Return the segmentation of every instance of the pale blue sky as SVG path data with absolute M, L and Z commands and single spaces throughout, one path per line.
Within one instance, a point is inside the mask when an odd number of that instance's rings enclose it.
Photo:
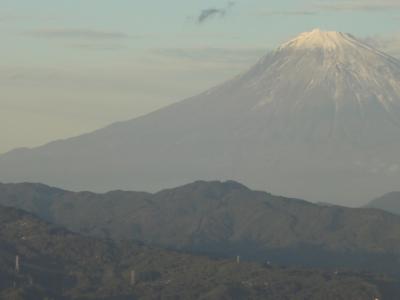
M 302 32 L 317 28 L 349 32 L 361 38 L 369 38 L 378 46 L 394 55 L 400 54 L 400 0 L 348 0 L 344 1 L 324 0 L 285 0 L 275 1 L 257 0 L 235 1 L 234 5 L 228 5 L 228 1 L 194 0 L 145 1 L 127 0 L 0 0 L 0 35 L 2 39 L 0 71 L 1 96 L 0 101 L 0 153 L 21 146 L 36 146 L 51 140 L 80 134 L 119 120 L 129 119 L 185 98 L 223 81 L 246 69 L 261 56 L 284 41 Z M 201 13 L 208 9 L 216 9 L 212 15 L 200 24 L 197 20 Z

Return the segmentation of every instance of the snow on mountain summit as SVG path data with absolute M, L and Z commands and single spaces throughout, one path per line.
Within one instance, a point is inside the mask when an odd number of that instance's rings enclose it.
M 308 49 L 313 48 L 321 48 L 330 50 L 334 50 L 340 48 L 353 45 L 353 46 L 361 43 L 352 36 L 352 35 L 340 32 L 332 31 L 323 31 L 319 29 L 315 29 L 310 32 L 306 32 L 301 34 L 295 38 L 282 45 L 281 48 L 285 48 L 287 47 Z
M 260 100 L 255 104 L 255 108 L 271 108 L 272 103 L 281 110 L 294 111 L 297 119 L 301 111 L 306 110 L 311 112 L 311 119 L 322 117 L 316 109 L 322 105 L 325 112 L 331 112 L 323 118 L 330 119 L 332 124 L 331 133 L 337 132 L 337 127 L 358 118 L 360 127 L 368 127 L 372 123 L 364 121 L 377 119 L 376 113 L 384 115 L 384 121 L 398 127 L 400 123 L 399 109 L 400 105 L 400 61 L 369 46 L 349 34 L 332 31 L 323 31 L 316 29 L 310 32 L 303 33 L 286 43 L 264 57 L 261 61 L 240 79 L 249 88 L 262 95 Z M 345 116 L 346 120 L 337 121 L 339 116 Z M 352 115 L 347 112 L 351 111 L 358 113 Z
M 321 50 L 331 58 L 334 57 L 337 59 L 342 60 L 346 57 L 352 57 L 353 61 L 366 63 L 365 60 L 370 60 L 371 56 L 382 58 L 398 64 L 398 60 L 390 56 L 367 44 L 350 34 L 336 31 L 323 31 L 319 29 L 315 29 L 310 32 L 305 32 L 283 44 L 278 49 L 278 51 L 289 50 L 302 50 L 306 51 Z M 368 62 L 366 64 L 378 62 L 382 62 L 376 59 Z

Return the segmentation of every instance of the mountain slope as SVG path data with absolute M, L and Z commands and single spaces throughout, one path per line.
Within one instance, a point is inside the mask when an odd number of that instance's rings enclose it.
M 87 235 L 106 238 L 139 240 L 147 244 L 215 256 L 230 257 L 240 254 L 244 258 L 262 261 L 268 260 L 278 264 L 311 266 L 350 267 L 391 272 L 397 272 L 399 267 L 398 259 L 400 255 L 400 217 L 373 209 L 354 209 L 342 207 L 317 205 L 300 200 L 278 197 L 267 193 L 253 191 L 236 182 L 196 182 L 179 188 L 165 190 L 154 194 L 118 191 L 102 194 L 69 192 L 35 184 L 12 184 L 0 185 L 0 204 L 17 207 L 34 213 L 49 221 Z
M 202 299 L 206 300 L 233 299 L 313 299 L 373 299 L 388 294 L 387 299 L 394 299 L 393 288 L 398 290 L 398 282 L 390 279 L 366 274 L 346 273 L 335 274 L 329 271 L 271 268 L 267 268 L 252 264 L 229 261 L 216 261 L 140 246 L 130 243 L 114 243 L 85 238 L 48 224 L 30 215 L 17 210 L 0 206 L 0 298 L 9 300 L 14 299 L 26 300 L 49 299 L 92 299 L 115 300 L 140 299 Z M 14 269 L 15 254 L 20 255 L 20 270 L 17 274 Z M 135 285 L 130 285 L 130 273 L 133 268 L 136 272 Z
M 380 209 L 394 214 L 400 215 L 400 192 L 394 192 L 386 194 L 372 201 L 367 205 L 367 207 Z
M 120 189 L 153 191 L 197 180 L 232 179 L 245 183 L 252 187 L 283 195 L 339 204 L 355 205 L 367 198 L 371 198 L 396 188 L 400 178 L 400 163 L 398 157 L 400 146 L 400 62 L 364 44 L 348 34 L 315 30 L 303 34 L 268 54 L 247 72 L 204 93 L 134 120 L 117 123 L 92 133 L 31 149 L 20 149 L 0 156 L 0 180 L 4 182 L 41 182 L 74 190 L 88 190 L 101 191 Z

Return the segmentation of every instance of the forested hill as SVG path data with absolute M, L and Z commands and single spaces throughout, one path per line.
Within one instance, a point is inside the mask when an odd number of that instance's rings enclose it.
M 146 299 L 208 299 L 212 300 L 229 299 L 312 299 L 331 300 L 343 299 L 362 300 L 385 296 L 385 299 L 397 299 L 391 296 L 398 283 L 387 278 L 373 276 L 367 274 L 281 268 L 267 265 L 263 266 L 241 262 L 237 263 L 235 259 L 219 261 L 151 248 L 127 242 L 119 242 L 103 241 L 81 236 L 42 221 L 27 213 L 11 208 L 0 207 L 0 299 L 32 300 L 45 299 L 101 299 L 105 300 Z M 19 271 L 15 269 L 15 255 L 19 256 Z M 136 271 L 132 277 L 132 270 Z

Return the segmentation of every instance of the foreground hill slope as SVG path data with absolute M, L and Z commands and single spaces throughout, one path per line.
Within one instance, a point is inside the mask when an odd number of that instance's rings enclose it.
M 400 192 L 394 192 L 386 194 L 372 201 L 367 205 L 367 207 L 380 209 L 397 215 L 400 215 Z
M 73 231 L 102 238 L 139 240 L 148 244 L 197 253 L 227 257 L 241 255 L 245 258 L 284 264 L 299 264 L 309 266 L 341 266 L 398 272 L 400 253 L 400 217 L 374 209 L 357 209 L 334 206 L 317 205 L 305 201 L 274 196 L 264 192 L 253 191 L 236 182 L 206 182 L 200 181 L 177 188 L 165 190 L 154 194 L 147 193 L 116 191 L 103 194 L 69 192 L 39 184 L 0 184 L 0 204 L 20 208 L 38 215 L 48 221 L 64 226 Z
M 323 271 L 267 268 L 256 265 L 231 261 L 217 261 L 149 248 L 129 243 L 115 243 L 86 238 L 48 224 L 29 214 L 14 209 L 0 206 L 0 298 L 5 300 L 76 299 L 130 300 L 135 299 L 200 299 L 209 300 L 232 299 L 294 299 L 331 300 L 343 299 L 366 300 L 387 295 L 387 299 L 395 299 L 393 293 L 398 287 L 398 282 L 385 278 L 364 274 L 338 273 Z M 20 269 L 17 273 L 14 268 L 15 254 L 20 256 Z M 131 285 L 130 276 L 131 270 L 135 270 L 135 284 Z
M 363 201 L 397 188 L 400 177 L 398 155 L 400 148 L 400 61 L 365 44 L 348 34 L 315 30 L 297 37 L 268 54 L 247 72 L 199 95 L 139 118 L 114 124 L 94 132 L 66 140 L 56 141 L 35 149 L 19 149 L 0 156 L 0 182 L 41 182 L 74 190 L 104 191 L 118 189 L 154 191 L 199 179 L 234 179 L 255 188 L 279 194 L 344 205 L 360 205 L 357 201 Z

